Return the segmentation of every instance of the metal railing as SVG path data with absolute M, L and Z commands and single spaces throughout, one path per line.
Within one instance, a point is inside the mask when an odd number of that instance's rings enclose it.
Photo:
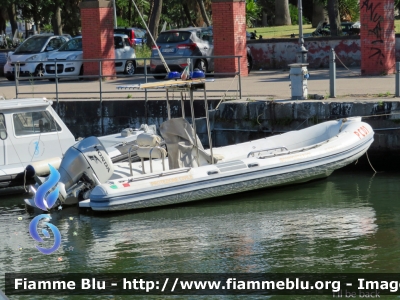
M 35 76 L 35 74 L 27 73 L 21 74 L 21 65 L 29 64 L 25 62 L 14 62 L 15 73 L 15 83 L 16 99 L 23 95 L 32 95 L 36 94 L 47 95 L 53 95 L 58 105 L 60 95 L 87 94 L 98 94 L 100 102 L 102 102 L 105 95 L 110 94 L 127 93 L 123 90 L 107 91 L 103 90 L 103 80 L 107 78 L 128 79 L 134 79 L 143 78 L 142 83 L 146 83 L 149 81 L 149 77 L 162 77 L 163 75 L 167 76 L 169 74 L 163 73 L 149 73 L 148 71 L 150 58 L 135 58 L 136 64 L 136 71 L 138 67 L 138 62 L 144 61 L 138 68 L 143 68 L 143 73 L 139 74 L 136 72 L 132 75 L 110 74 L 103 74 L 103 67 L 105 63 L 110 61 L 121 62 L 121 59 L 94 59 L 74 60 L 74 62 L 82 62 L 84 67 L 85 64 L 96 63 L 98 64 L 98 74 L 86 75 L 60 75 L 58 72 L 58 64 L 67 62 L 65 60 L 43 61 L 32 61 L 28 63 L 42 64 L 42 68 L 43 76 Z M 224 73 L 207 72 L 205 76 L 216 76 L 233 77 L 238 76 L 238 86 L 239 98 L 242 98 L 241 75 L 241 56 L 193 56 L 189 57 L 167 57 L 166 62 L 179 59 L 180 61 L 190 59 L 191 72 L 193 70 L 194 62 L 198 59 L 205 59 L 209 58 L 214 59 L 237 59 L 238 69 L 236 72 Z M 85 80 L 83 79 L 96 80 L 100 83 L 97 91 L 82 91 L 78 92 L 74 91 L 59 91 L 59 79 L 71 79 L 76 79 Z M 19 90 L 23 87 L 20 82 L 27 81 L 33 82 L 32 81 L 39 79 L 48 79 L 54 81 L 55 88 L 55 92 L 34 91 L 26 92 L 22 92 Z M 54 74 L 47 74 L 44 66 L 54 64 Z M 145 89 L 145 101 L 148 101 L 148 89 Z M 156 90 L 149 90 L 153 93 L 159 93 L 162 91 Z M 142 92 L 140 91 L 129 91 L 134 93 Z M 221 89 L 221 91 L 227 92 Z

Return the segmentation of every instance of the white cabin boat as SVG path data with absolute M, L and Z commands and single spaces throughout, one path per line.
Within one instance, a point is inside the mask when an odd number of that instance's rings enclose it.
M 41 98 L 26 99 L 0 100 L 0 193 L 11 193 L 23 191 L 24 182 L 26 185 L 34 182 L 26 177 L 24 170 L 27 165 L 33 162 L 48 160 L 54 162 L 53 158 L 57 157 L 61 158 L 64 153 L 76 142 L 74 137 L 63 122 L 56 113 L 51 106 L 52 101 Z
M 75 137 L 73 135 L 51 106 L 53 101 L 42 98 L 24 99 L 0 100 L 0 194 L 20 193 L 25 191 L 28 185 L 35 183 L 33 176 L 35 172 L 39 175 L 43 176 L 49 173 L 48 163 L 58 167 L 65 152 L 76 143 Z M 127 147 L 136 140 L 136 133 L 143 133 L 145 130 L 135 131 L 129 128 L 118 134 L 109 135 L 99 138 L 109 153 L 113 161 L 118 161 L 127 157 Z M 33 169 L 26 172 L 25 169 L 27 165 L 31 165 Z
M 59 202 L 55 205 L 79 203 L 79 207 L 88 208 L 97 211 L 113 211 L 146 208 L 194 201 L 257 189 L 304 182 L 329 176 L 334 170 L 341 168 L 355 161 L 366 152 L 373 141 L 374 130 L 359 117 L 355 117 L 325 122 L 305 129 L 225 147 L 213 148 L 210 133 L 207 109 L 206 114 L 210 149 L 204 150 L 196 134 L 193 109 L 193 91 L 205 89 L 205 80 L 183 81 L 166 81 L 161 84 L 167 91 L 167 102 L 169 90 L 181 92 L 182 106 L 184 101 L 183 92 L 190 93 L 193 126 L 184 118 L 170 119 L 160 125 L 160 132 L 165 141 L 167 151 L 159 145 L 161 138 L 154 134 L 140 134 L 137 139 L 137 152 L 142 162 L 130 163 L 113 163 L 101 143 L 94 136 L 83 140 L 68 150 L 59 169 L 61 177 L 59 184 L 60 190 Z M 25 200 L 28 205 L 34 206 L 33 200 Z M 144 84 L 140 88 L 149 88 L 153 84 Z M 205 107 L 208 107 L 205 93 Z M 94 155 L 97 159 L 88 159 Z

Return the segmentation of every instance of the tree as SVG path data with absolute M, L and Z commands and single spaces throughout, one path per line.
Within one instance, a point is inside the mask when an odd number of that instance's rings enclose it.
M 0 5 L 0 34 L 5 33 L 6 31 L 6 23 L 7 15 L 7 11 L 6 7 L 1 7 Z
M 328 0 L 328 12 L 330 27 L 331 36 L 339 36 L 341 33 L 341 25 L 339 9 L 339 4 L 338 0 Z
M 162 4 L 163 0 L 152 0 L 151 10 L 149 22 L 148 26 L 150 33 L 154 38 L 156 40 L 158 36 L 158 30 L 161 14 Z M 148 46 L 151 47 L 152 43 L 151 39 L 148 39 L 147 42 Z
M 316 0 L 314 0 L 313 3 L 313 8 L 312 23 L 312 27 L 315 28 L 317 27 L 320 22 L 325 20 L 326 16 L 324 5 L 320 1 Z
M 14 36 L 15 33 L 18 28 L 17 21 L 17 16 L 16 7 L 15 3 L 11 3 L 7 8 L 8 15 L 10 22 L 12 30 L 12 35 Z
M 275 11 L 275 0 L 257 0 L 257 5 L 261 8 L 263 26 L 268 26 L 268 24 L 272 25 L 272 20 L 274 19 Z
M 53 33 L 56 35 L 62 35 L 62 30 L 63 24 L 62 26 L 61 9 L 61 4 L 59 0 L 55 0 L 53 5 L 53 12 L 51 20 L 52 21 Z
M 352 21 L 356 21 L 359 20 L 360 12 L 360 5 L 358 1 L 354 0 L 339 0 L 339 4 L 338 2 L 339 8 L 340 16 L 342 20 Z
M 79 33 L 80 32 L 81 24 L 80 10 L 79 5 L 81 1 L 82 0 L 64 0 L 62 9 L 61 14 L 63 27 L 62 28 L 63 32 L 69 33 L 73 36 Z
M 184 10 L 183 3 L 183 1 L 179 0 L 170 0 L 163 2 L 163 6 L 161 18 L 161 23 L 165 23 L 167 24 L 169 28 L 180 28 L 188 26 L 190 24 L 187 20 L 188 18 Z
M 28 20 L 33 20 L 35 27 L 36 25 L 36 29 L 40 34 L 40 25 L 45 26 L 43 25 L 49 24 L 49 20 L 51 20 L 53 9 L 51 5 L 53 4 L 52 0 L 30 0 L 23 3 L 19 2 L 19 7 L 22 13 L 23 19 Z
M 190 23 L 190 26 L 196 26 L 196 24 L 195 19 L 192 19 L 192 15 L 190 10 L 189 7 L 188 3 L 184 1 L 182 1 L 183 10 L 187 19 L 189 25 Z
M 205 8 L 204 1 L 202 0 L 197 0 L 198 6 L 199 4 L 201 14 L 203 19 L 207 26 L 211 26 L 211 23 L 209 19 Z
M 291 22 L 289 8 L 289 4 L 288 0 L 275 0 L 275 25 L 279 25 L 277 26 L 284 25 L 291 25 Z
M 17 8 L 16 6 L 18 2 L 15 0 L 1 0 L 0 5 L 0 27 L 3 28 L 5 34 L 6 27 L 5 22 L 6 24 L 6 19 L 7 17 L 10 22 L 13 36 L 18 28 L 17 23 Z M 26 0 L 21 0 L 20 2 L 22 5 L 25 1 Z M 0 32 L 1 34 L 1 29 Z
M 247 0 L 246 3 L 246 23 L 248 27 L 253 27 L 253 22 L 259 19 L 260 18 L 261 8 L 254 0 Z
M 335 1 L 327 0 L 314 0 L 314 2 L 322 4 L 328 11 L 329 19 L 331 24 L 335 24 L 331 19 L 331 13 L 334 21 L 338 18 L 339 25 L 341 20 L 350 20 L 355 21 L 359 20 L 360 11 L 360 7 L 359 0 L 333 0 Z M 399 0 L 395 0 L 395 3 L 399 3 Z

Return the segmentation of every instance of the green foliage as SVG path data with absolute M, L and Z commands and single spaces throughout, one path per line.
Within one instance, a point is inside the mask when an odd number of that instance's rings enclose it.
M 284 26 L 273 26 L 254 28 L 257 32 L 258 35 L 262 35 L 263 39 L 274 38 L 290 38 L 292 34 L 295 34 L 297 38 L 298 37 L 299 27 L 298 25 L 288 25 Z M 311 24 L 307 24 L 303 25 L 303 32 L 304 34 L 311 33 L 315 30 L 312 26 Z
M 254 0 L 246 0 L 246 23 L 248 27 L 254 27 L 252 23 L 260 18 L 261 8 Z
M 116 0 L 117 16 L 117 23 L 119 27 L 136 27 L 145 28 L 145 27 L 137 11 L 131 1 L 133 0 Z M 150 6 L 150 1 L 146 0 L 134 0 L 139 10 L 146 22 L 147 22 L 149 14 Z
M 341 19 L 346 19 L 350 17 L 352 21 L 357 21 L 359 20 L 360 12 L 360 7 L 359 0 L 338 0 L 339 4 L 339 11 Z M 328 0 L 316 0 L 320 2 L 325 6 L 327 6 L 327 4 Z M 397 0 L 395 1 L 400 1 L 398 0 Z
M 291 4 L 289 4 L 289 11 L 291 19 L 292 26 L 293 25 L 298 25 L 299 23 L 298 13 L 298 9 L 295 5 Z M 310 22 L 307 18 L 303 16 L 303 24 L 310 24 Z
M 136 46 L 135 51 L 137 59 L 138 58 L 150 58 L 151 54 L 151 50 L 147 45 L 143 45 L 141 46 Z
M 360 14 L 360 10 L 359 1 L 357 0 L 339 0 L 339 11 L 342 19 L 346 19 L 350 18 L 353 22 L 359 20 Z
M 51 24 L 44 24 L 42 30 L 42 32 L 49 33 L 53 32 L 53 29 Z
M 171 0 L 167 1 L 163 1 L 163 5 L 160 24 L 160 29 L 159 27 L 160 30 L 165 21 L 169 26 L 167 26 L 167 29 L 174 28 L 178 28 L 190 26 L 190 24 L 188 24 L 188 20 L 182 15 L 182 4 L 181 0 Z M 194 18 L 194 15 L 190 17 Z
M 117 17 L 117 27 L 131 27 L 128 20 L 124 19 L 121 17 Z

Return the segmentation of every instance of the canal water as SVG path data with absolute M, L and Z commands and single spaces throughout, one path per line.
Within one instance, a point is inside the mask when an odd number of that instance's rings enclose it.
M 0 288 L 4 291 L 4 273 L 11 272 L 40 273 L 52 272 L 71 273 L 87 272 L 92 273 L 278 273 L 286 272 L 327 273 L 400 273 L 400 174 L 382 172 L 374 175 L 371 170 L 361 172 L 339 171 L 326 179 L 294 186 L 258 191 L 193 203 L 155 209 L 112 214 L 95 214 L 82 212 L 75 208 L 65 208 L 52 214 L 52 223 L 59 228 L 62 238 L 61 247 L 52 255 L 43 255 L 35 247 L 35 243 L 29 233 L 29 224 L 35 214 L 25 211 L 21 197 L 2 197 L 0 203 Z M 131 296 L 44 296 L 14 297 L 10 299 L 138 299 Z M 238 299 L 244 296 L 203 296 L 204 299 Z M 311 299 L 306 296 L 272 296 L 271 299 Z M 172 297 L 151 296 L 137 298 L 166 299 Z M 172 299 L 190 299 L 190 297 L 176 296 Z

